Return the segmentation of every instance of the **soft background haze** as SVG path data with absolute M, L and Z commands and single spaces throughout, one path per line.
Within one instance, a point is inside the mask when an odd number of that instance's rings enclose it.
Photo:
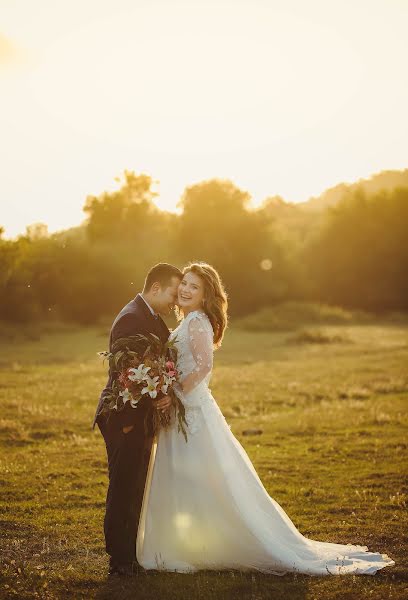
M 82 209 L 87 195 L 118 187 L 114 180 L 125 168 L 146 173 L 159 181 L 157 205 L 173 211 L 186 185 L 211 177 L 228 178 L 252 194 L 255 204 L 276 193 L 291 201 L 302 201 L 342 181 L 353 181 L 384 169 L 405 167 L 408 154 L 408 124 L 405 111 L 408 104 L 407 36 L 408 2 L 401 0 L 224 1 L 106 0 L 35 1 L 0 0 L 0 148 L 2 172 L 0 182 L 1 222 L 8 237 L 23 232 L 27 224 L 40 221 L 47 223 L 52 231 L 78 224 L 85 218 Z
M 408 400 L 408 0 L 0 0 L 0 598 L 61 600 L 122 600 L 126 598 L 196 600 L 407 600 Z M 142 289 L 148 269 L 163 260 L 182 268 L 191 261 L 206 261 L 217 269 L 228 293 L 228 330 L 215 358 L 211 389 L 232 431 L 247 452 L 264 485 L 304 536 L 315 540 L 366 545 L 370 551 L 388 554 L 396 564 L 373 577 L 312 577 L 295 572 L 279 577 L 240 571 L 204 571 L 188 576 L 155 571 L 131 578 L 108 578 L 103 526 L 107 480 L 106 449 L 98 429 L 90 428 L 108 370 L 96 353 L 107 349 L 113 317 Z M 166 320 L 170 328 L 177 324 L 174 314 Z

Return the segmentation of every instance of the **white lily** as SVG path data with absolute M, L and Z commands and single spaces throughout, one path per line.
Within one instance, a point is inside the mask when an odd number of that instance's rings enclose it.
M 129 373 L 133 373 L 128 375 L 128 379 L 131 381 L 136 382 L 140 382 L 146 380 L 146 376 L 151 367 L 146 367 L 143 363 L 136 368 L 131 368 L 129 369 Z
M 146 375 L 145 380 L 147 384 L 142 390 L 141 393 L 142 394 L 148 393 L 149 394 L 151 398 L 156 398 L 157 394 L 157 388 L 159 377 L 160 376 L 154 376 L 156 377 L 152 378 L 148 375 Z
M 169 387 L 169 383 L 166 383 L 161 386 L 161 390 L 163 394 L 167 395 L 168 387 Z
M 165 374 L 164 377 L 165 384 L 168 386 L 175 381 L 176 381 L 176 377 L 173 376 L 169 376 Z
M 130 406 L 131 404 L 132 408 L 136 408 L 139 402 L 140 401 L 132 398 L 130 401 Z
M 132 399 L 131 393 L 129 391 L 127 387 L 126 389 L 118 393 L 122 397 L 123 401 L 124 405 L 125 403 Z

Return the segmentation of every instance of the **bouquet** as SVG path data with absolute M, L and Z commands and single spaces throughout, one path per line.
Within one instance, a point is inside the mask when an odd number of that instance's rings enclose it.
M 171 422 L 171 410 L 178 422 L 178 431 L 182 432 L 187 442 L 185 411 L 184 406 L 175 393 L 173 386 L 178 383 L 179 373 L 176 368 L 177 352 L 174 339 L 164 343 L 154 334 L 142 335 L 137 335 L 119 339 L 112 345 L 112 352 L 102 351 L 97 354 L 109 361 L 110 370 L 114 377 L 113 383 L 109 392 L 104 394 L 101 412 L 107 414 L 109 418 L 113 411 L 120 413 L 128 403 L 133 409 L 137 409 L 139 402 L 146 395 L 153 399 L 157 398 L 159 394 L 168 395 L 173 402 L 170 411 L 160 411 L 154 410 L 152 421 L 155 436 L 161 428 L 167 429 Z M 145 417 L 145 429 L 147 429 L 147 420 L 150 410 Z

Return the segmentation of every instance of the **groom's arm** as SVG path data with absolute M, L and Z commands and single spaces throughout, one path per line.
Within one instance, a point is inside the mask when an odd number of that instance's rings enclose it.
M 155 400 L 151 399 L 149 395 L 145 394 L 139 402 L 138 407 L 132 408 L 128 403 L 119 413 L 112 413 L 110 417 L 118 428 L 131 428 L 139 421 L 141 404 L 150 404 L 157 409 L 168 408 L 171 403 L 171 399 L 167 396 L 160 397 Z M 123 317 L 118 320 L 112 332 L 112 344 L 120 338 L 133 336 L 139 334 L 146 335 L 147 331 L 143 328 L 143 320 L 135 313 L 126 313 Z
M 128 337 L 141 333 L 140 329 L 140 323 L 137 314 L 129 312 L 123 315 L 117 322 L 114 327 L 112 331 L 112 344 L 116 342 L 119 338 Z

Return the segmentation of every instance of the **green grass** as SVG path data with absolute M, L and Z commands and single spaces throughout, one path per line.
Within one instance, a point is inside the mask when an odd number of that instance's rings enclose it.
M 0 462 L 1 598 L 70 598 L 124 599 L 129 598 L 204 599 L 226 598 L 298 600 L 399 599 L 408 598 L 407 472 L 408 326 L 386 321 L 378 323 L 325 325 L 324 331 L 308 327 L 307 334 L 290 332 L 258 333 L 232 327 L 227 333 L 223 347 L 215 354 L 215 368 L 211 388 L 234 432 L 247 451 L 270 494 L 278 501 L 303 534 L 317 540 L 368 545 L 370 550 L 388 553 L 397 563 L 373 576 L 311 577 L 295 574 L 282 577 L 236 572 L 204 572 L 194 575 L 151 573 L 129 580 L 107 580 L 102 526 L 107 482 L 105 448 L 98 430 L 90 430 L 97 398 L 106 378 L 106 370 L 95 352 L 106 348 L 107 328 L 70 329 L 62 327 L 26 337 L 11 334 L 0 346 Z M 261 435 L 243 436 L 245 429 L 262 429 Z

